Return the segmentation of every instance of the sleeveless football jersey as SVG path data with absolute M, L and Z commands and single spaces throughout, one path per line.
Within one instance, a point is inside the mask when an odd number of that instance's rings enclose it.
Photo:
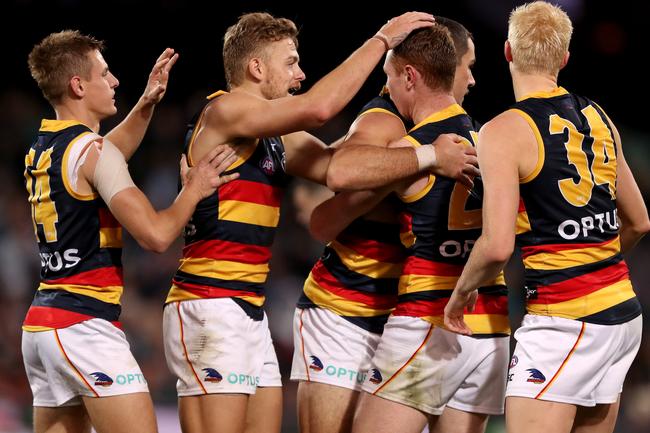
M 336 239 L 327 245 L 321 257 L 314 266 L 305 282 L 302 295 L 297 304 L 299 308 L 321 307 L 327 309 L 366 330 L 380 334 L 388 317 L 397 302 L 397 287 L 405 255 L 405 250 L 400 241 L 398 224 L 376 221 L 360 217 L 343 230 Z M 362 108 L 358 117 L 371 113 L 384 113 L 398 117 L 402 123 L 406 123 L 386 93 L 381 96 L 374 98 Z
M 520 203 L 517 224 L 517 241 L 522 250 L 526 276 L 527 310 L 532 314 L 555 316 L 601 324 L 614 324 L 628 321 L 641 314 L 641 308 L 631 285 L 626 264 L 620 252 L 619 229 L 616 212 L 616 179 L 617 152 L 608 118 L 600 107 L 588 99 L 569 93 L 562 87 L 551 92 L 530 94 L 516 103 L 511 109 L 526 120 L 537 138 L 539 159 L 535 171 L 520 181 Z
M 86 126 L 76 121 L 43 120 L 37 139 L 31 146 L 25 158 L 25 179 L 41 261 L 41 282 L 24 322 L 23 329 L 27 331 L 36 331 L 66 327 L 93 318 L 100 318 L 117 323 L 121 309 L 120 302 L 123 286 L 121 257 L 122 239 L 121 227 L 98 194 L 82 195 L 72 189 L 71 169 L 68 165 L 68 157 L 74 146 L 91 142 L 99 137 Z
M 260 139 L 234 163 L 229 167 L 226 173 L 239 173 L 239 178 L 222 186 L 213 194 L 199 203 L 186 229 L 183 255 L 166 302 L 194 299 L 231 297 L 250 314 L 261 320 L 261 307 L 265 301 L 264 286 L 269 270 L 270 250 L 279 221 L 280 206 L 286 185 L 290 178 L 285 172 L 285 154 L 282 139 L 278 137 Z M 197 121 L 190 125 L 186 138 L 185 152 L 189 157 L 194 138 L 201 124 L 204 109 Z M 211 101 L 225 93 L 221 91 L 208 96 Z
M 409 248 L 399 286 L 398 304 L 393 315 L 419 317 L 441 327 L 444 322 L 444 309 L 467 260 L 474 243 L 481 233 L 481 196 L 474 191 L 470 192 L 465 186 L 445 177 L 429 175 L 428 183 L 421 191 L 401 198 L 405 204 L 405 210 L 400 216 L 402 242 Z M 465 320 L 476 337 L 507 335 L 510 331 L 507 304 L 507 293 L 504 277 L 501 273 L 497 278 L 485 287 L 480 288 L 475 310 L 471 313 L 465 311 Z M 441 134 L 454 133 L 463 136 L 469 145 L 475 142 L 477 135 L 473 128 L 473 121 L 459 105 L 455 104 L 431 115 L 414 127 L 406 137 L 415 146 L 428 145 Z M 479 189 L 481 179 L 477 179 L 475 188 Z

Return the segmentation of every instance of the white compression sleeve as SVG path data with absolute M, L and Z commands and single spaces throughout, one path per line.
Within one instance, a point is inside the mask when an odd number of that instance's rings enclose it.
M 131 187 L 136 187 L 129 173 L 127 164 L 123 155 L 120 151 L 114 144 L 103 138 L 103 143 L 97 142 L 95 144 L 99 152 L 99 156 L 94 173 L 93 180 L 93 184 L 107 205 L 118 192 Z

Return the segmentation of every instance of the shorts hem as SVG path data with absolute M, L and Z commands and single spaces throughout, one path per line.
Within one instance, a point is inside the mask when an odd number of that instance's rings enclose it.
M 473 413 L 489 415 L 504 415 L 504 406 L 499 407 L 501 408 L 487 407 L 483 407 L 460 404 L 461 403 L 448 402 L 446 406 L 469 413 Z
M 291 375 L 290 380 L 296 382 L 300 381 L 305 382 L 312 382 L 324 384 L 334 386 L 341 388 L 347 389 L 358 392 L 362 391 L 362 384 L 358 384 L 357 386 L 350 385 L 346 385 L 339 382 L 324 380 L 317 378 L 311 378 L 309 379 L 305 376 Z
M 435 408 L 430 406 L 404 399 L 400 398 L 396 396 L 385 393 L 380 394 L 376 393 L 376 394 L 371 393 L 364 389 L 363 391 L 367 392 L 372 395 L 407 406 L 430 415 L 438 416 L 443 413 L 444 408 L 437 407 Z
M 548 401 L 569 404 L 580 406 L 588 407 L 592 407 L 596 405 L 596 400 L 586 400 L 551 394 L 545 394 L 541 397 L 537 398 L 533 395 L 524 391 L 513 390 L 511 391 L 507 391 L 505 397 L 520 397 L 527 398 L 535 400 Z
M 245 389 L 225 389 L 207 390 L 205 391 L 201 389 L 191 390 L 186 390 L 181 392 L 177 392 L 178 397 L 191 397 L 207 395 L 214 394 L 243 394 L 252 395 L 256 393 L 256 389 L 247 388 Z

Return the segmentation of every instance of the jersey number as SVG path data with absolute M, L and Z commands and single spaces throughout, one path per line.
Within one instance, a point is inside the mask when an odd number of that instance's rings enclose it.
M 582 207 L 588 204 L 591 198 L 594 185 L 607 185 L 612 201 L 616 196 L 616 156 L 612 136 L 609 129 L 599 114 L 593 106 L 589 105 L 582 110 L 587 120 L 591 130 L 590 136 L 593 140 L 592 147 L 593 159 L 590 167 L 587 155 L 583 149 L 584 135 L 580 133 L 572 122 L 555 114 L 551 115 L 549 130 L 550 134 L 563 134 L 565 130 L 568 131 L 568 140 L 564 143 L 569 163 L 576 168 L 579 179 L 577 184 L 572 176 L 558 181 L 559 188 L 564 198 L 573 206 Z
M 449 205 L 448 222 L 448 230 L 465 230 L 481 228 L 482 224 L 482 209 L 466 210 L 467 202 L 470 196 L 470 190 L 465 186 L 457 182 L 454 186 L 451 196 Z M 474 131 L 469 131 L 475 144 L 478 138 L 478 134 Z M 471 145 L 468 140 L 466 145 Z
M 51 198 L 50 178 L 47 171 L 51 166 L 52 161 L 51 156 L 53 149 L 51 148 L 41 153 L 37 161 L 34 161 L 35 153 L 35 149 L 30 149 L 25 161 L 26 167 L 32 167 L 31 172 L 25 171 L 26 187 L 28 191 L 35 233 L 38 237 L 37 225 L 42 225 L 44 236 L 46 242 L 57 242 L 56 224 L 58 221 L 58 215 L 55 204 Z

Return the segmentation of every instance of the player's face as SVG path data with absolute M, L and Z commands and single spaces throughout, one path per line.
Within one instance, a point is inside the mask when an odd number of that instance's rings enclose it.
M 300 89 L 301 85 L 300 83 L 305 79 L 305 75 L 299 66 L 299 57 L 294 41 L 288 38 L 270 43 L 266 48 L 263 62 L 266 68 L 266 72 L 262 84 L 262 94 L 268 99 L 274 99 L 287 96 Z
M 406 81 L 403 73 L 398 71 L 395 64 L 392 51 L 389 51 L 386 57 L 383 68 L 387 78 L 386 85 L 391 99 L 394 103 L 401 115 L 407 118 L 409 118 L 405 96 L 406 91 L 405 86 Z
M 115 106 L 115 89 L 120 83 L 113 74 L 109 71 L 108 66 L 100 52 L 96 50 L 88 54 L 92 62 L 92 66 L 89 80 L 82 79 L 82 83 L 85 91 L 84 98 L 86 101 L 88 109 L 94 113 L 98 119 L 103 119 L 116 113 L 117 109 Z
M 465 54 L 462 56 L 460 64 L 456 68 L 453 89 L 453 95 L 458 104 L 462 105 L 465 95 L 470 91 L 468 90 L 476 84 L 471 70 L 475 63 L 475 47 L 473 41 L 468 38 L 468 48 Z

